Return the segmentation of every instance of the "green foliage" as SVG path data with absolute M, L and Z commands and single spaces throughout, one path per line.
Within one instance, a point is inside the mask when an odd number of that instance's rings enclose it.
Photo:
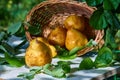
M 28 30 L 26 31 L 30 32 L 30 34 L 34 35 L 38 35 L 42 32 L 41 29 L 42 31 L 41 26 L 39 23 L 37 26 L 33 26 L 26 22 L 23 23 L 27 26 L 28 26 Z
M 70 69 L 70 64 L 69 63 L 64 61 L 61 61 L 56 64 L 58 65 L 47 64 L 43 66 L 39 67 L 32 67 L 28 73 L 23 73 L 19 75 L 18 76 L 18 77 L 22 77 L 27 80 L 32 80 L 36 74 L 43 73 L 50 75 L 54 77 L 59 78 L 66 77 L 66 74 L 69 73 L 70 73 L 71 67 Z
M 93 14 L 90 19 L 90 25 L 96 29 L 103 29 L 107 27 L 108 26 L 107 21 L 105 18 L 104 11 L 104 10 L 100 8 L 101 9 L 96 10 Z M 95 21 L 97 22 L 94 22 Z
M 94 63 L 91 59 L 90 57 L 86 57 L 88 58 L 84 58 L 80 64 L 79 67 L 80 70 L 84 70 L 93 69 L 94 67 Z
M 103 28 L 105 33 L 104 38 L 105 42 L 104 46 L 108 47 L 110 49 L 107 49 L 108 51 L 109 52 L 102 55 L 100 55 L 104 57 L 107 56 L 109 57 L 110 60 L 106 61 L 103 61 L 107 59 L 108 59 L 108 58 L 101 60 L 99 57 L 101 57 L 98 55 L 95 62 L 96 63 L 98 63 L 98 65 L 96 65 L 97 67 L 108 66 L 109 66 L 109 61 L 111 61 L 113 59 L 112 56 L 115 55 L 113 56 L 117 56 L 120 52 L 120 50 L 118 50 L 119 45 L 120 46 L 119 42 L 120 38 L 116 37 L 116 34 L 119 32 L 120 28 L 120 17 L 119 13 L 120 14 L 119 10 L 120 6 L 120 0 L 115 0 L 117 1 L 111 0 L 99 0 L 99 2 L 97 3 L 98 0 L 86 0 L 87 4 L 91 6 L 94 6 L 98 9 L 96 10 L 95 10 L 90 19 L 90 25 L 94 28 L 99 30 L 103 30 Z M 99 53 L 103 53 L 101 52 L 105 50 L 103 49 L 102 51 L 101 49 Z M 112 55 L 111 54 L 111 53 L 114 54 Z M 100 62 L 102 64 L 99 64 Z M 110 58 L 111 56 L 111 59 Z M 120 58 L 119 59 L 120 61 Z M 102 63 L 103 62 L 103 65 Z
M 6 33 L 4 32 L 0 32 L 0 41 L 2 41 L 4 37 L 5 35 L 6 37 Z
M 42 69 L 42 67 L 32 67 L 31 69 L 30 67 L 30 72 L 26 73 L 19 74 L 18 77 L 21 77 L 25 79 L 26 80 L 33 80 L 34 76 L 39 73 Z
M 85 46 L 81 47 L 76 47 L 69 51 L 67 49 L 63 48 L 59 47 L 61 46 L 56 46 L 57 51 L 58 49 L 58 53 L 57 57 L 61 59 L 66 60 L 73 59 L 77 57 L 77 52 L 83 49 L 88 47 L 95 46 L 97 43 L 94 42 L 92 38 Z
M 3 46 L 5 50 L 6 51 L 10 53 L 15 54 L 16 52 L 14 48 L 7 43 L 6 42 L 2 42 L 1 46 Z
M 106 19 L 108 23 L 109 24 L 111 24 L 109 25 L 115 29 L 120 29 L 120 23 L 116 15 L 111 11 L 105 10 L 104 13 Z
M 17 50 L 13 47 L 7 43 L 6 42 L 2 42 L 0 46 L 1 53 L 0 54 L 4 54 L 4 57 L 0 57 L 0 65 L 6 63 L 12 66 L 16 67 L 20 67 L 24 65 L 25 64 L 24 59 L 24 57 L 19 57 L 15 55 L 17 55 L 19 51 Z
M 17 33 L 15 32 L 19 32 L 18 31 L 21 27 L 22 23 L 20 22 L 18 22 L 16 23 L 11 26 L 7 28 L 9 29 L 7 30 L 9 34 L 12 34 L 10 35 Z
M 118 43 L 116 43 L 111 30 L 109 28 L 106 30 L 105 41 L 105 45 L 113 49 L 117 48 L 118 47 L 117 44 Z
M 25 18 L 28 12 L 28 10 L 29 12 L 31 8 L 37 4 L 45 0 L 28 0 L 30 1 L 26 0 L 8 0 L 4 1 L 6 0 L 1 0 L 0 3 L 0 17 L 1 15 L 0 22 L 0 26 L 4 28 L 5 27 L 7 27 L 11 25 L 11 23 L 15 23 L 21 21 L 23 21 Z
M 5 60 L 12 66 L 16 67 L 20 67 L 24 65 L 25 64 L 23 60 L 19 58 L 19 59 L 14 56 L 12 56 L 8 53 L 7 52 L 3 54 L 5 54 Z
M 26 0 L 6 0 L 8 1 L 1 0 L 0 3 L 0 17 L 1 15 L 0 22 L 0 54 L 4 54 L 5 55 L 4 57 L 0 57 L 0 65 L 3 64 L 8 64 L 12 66 L 19 67 L 25 64 L 24 61 L 24 57 L 20 58 L 22 57 L 15 56 L 21 53 L 19 50 L 26 42 L 27 41 L 25 37 L 25 31 L 23 26 L 24 24 L 23 25 L 23 20 L 24 20 L 28 12 L 32 7 L 41 2 L 45 0 L 28 0 L 30 1 Z M 24 41 L 19 44 L 13 47 L 13 46 L 7 43 L 7 42 L 11 36 L 14 36 L 12 35 L 17 36 L 22 38 L 20 39 L 24 39 L 22 40 Z M 5 28 L 8 27 L 7 29 Z M 37 28 L 36 30 L 38 30 Z
M 118 19 L 118 17 L 116 17 L 116 13 L 117 13 L 119 12 L 115 10 L 119 7 L 120 3 L 120 1 L 119 0 L 113 1 L 115 0 L 86 0 L 87 4 L 91 6 L 96 6 L 97 8 L 97 9 L 92 15 L 90 19 L 90 25 L 96 29 L 106 29 L 104 28 L 108 27 L 108 25 L 112 26 L 113 27 L 117 27 L 115 28 L 120 29 L 120 23 Z M 94 22 L 95 21 L 97 22 Z
M 12 35 L 7 33 L 9 31 L 2 31 L 0 34 L 0 55 L 3 54 L 4 56 L 5 57 L 0 57 L 0 65 L 4 64 L 8 64 L 15 67 L 20 67 L 24 65 L 25 64 L 24 61 L 24 57 L 20 58 L 22 57 L 15 56 L 20 53 L 21 53 L 19 50 L 21 46 L 25 44 L 26 42 L 26 40 L 23 40 L 23 42 L 19 44 L 14 47 L 11 45 L 7 43 L 7 42 Z M 10 29 L 11 31 L 12 33 L 12 29 Z
M 87 4 L 91 6 L 95 6 L 99 5 L 104 1 L 102 0 L 86 0 Z
M 117 1 L 111 0 L 103 0 L 103 5 L 104 9 L 109 10 L 117 9 L 120 3 L 120 0 L 115 0 Z
M 115 41 L 116 43 L 120 44 L 120 31 L 119 29 L 115 35 Z M 120 45 L 119 45 L 119 46 L 120 46 Z
M 107 47 L 104 47 L 100 49 L 97 56 L 95 60 L 95 66 L 96 68 L 101 67 L 105 67 L 110 66 L 110 65 L 112 62 L 113 58 L 113 54 L 111 50 Z
M 91 60 L 92 59 L 88 57 L 83 59 L 79 66 L 79 69 L 82 70 L 91 69 L 95 68 L 106 67 L 111 65 L 113 60 L 113 53 L 108 47 L 105 47 L 101 48 L 98 52 L 98 54 L 94 62 Z
M 6 62 L 4 58 L 0 57 L 0 64 L 2 64 Z

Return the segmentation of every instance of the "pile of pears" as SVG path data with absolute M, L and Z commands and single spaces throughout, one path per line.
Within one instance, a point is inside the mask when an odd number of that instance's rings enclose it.
M 71 15 L 67 17 L 64 22 L 64 27 L 59 26 L 54 29 L 50 34 L 48 37 L 48 42 L 49 40 L 50 44 L 57 45 L 61 45 L 59 46 L 64 47 L 68 49 L 69 50 L 70 50 L 76 47 L 81 47 L 87 44 L 88 40 L 87 37 L 81 32 L 84 32 L 85 26 L 85 21 L 83 16 Z
M 57 45 L 65 48 L 69 50 L 71 50 L 76 47 L 80 47 L 84 46 L 88 43 L 88 39 L 87 39 L 86 35 L 83 34 L 83 33 L 85 29 L 85 21 L 83 16 L 71 15 L 69 16 L 65 19 L 65 20 L 63 24 L 64 24 L 64 28 L 63 26 L 56 26 L 51 32 L 47 38 L 48 39 L 46 39 L 42 37 L 38 37 L 30 41 L 30 44 L 26 51 L 25 57 L 25 61 L 27 65 L 27 66 L 31 67 L 32 66 L 42 66 L 48 63 L 51 63 L 53 56 L 54 58 L 57 54 L 57 51 L 55 47 L 53 46 Z

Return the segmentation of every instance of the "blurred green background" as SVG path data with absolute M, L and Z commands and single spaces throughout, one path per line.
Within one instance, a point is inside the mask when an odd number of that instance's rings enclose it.
M 20 22 L 24 21 L 25 18 L 27 14 L 32 8 L 34 6 L 39 3 L 43 1 L 46 1 L 44 0 L 0 0 L 0 31 L 5 30 L 10 26 L 18 22 Z M 118 14 L 118 17 L 120 21 L 120 14 Z M 75 0 L 78 1 L 86 1 L 84 0 Z
M 8 29 L 6 28 L 13 24 L 20 21 L 24 21 L 25 17 L 29 11 L 30 11 L 32 7 L 41 2 L 45 0 L 0 0 L 0 31 L 4 29 Z

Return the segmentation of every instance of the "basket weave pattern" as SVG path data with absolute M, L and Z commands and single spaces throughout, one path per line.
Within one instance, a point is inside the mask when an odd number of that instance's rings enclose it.
M 32 25 L 34 26 L 38 26 L 41 25 L 42 33 L 42 34 L 36 36 L 41 36 L 42 36 L 46 38 L 47 38 L 47 37 L 52 30 L 58 25 L 60 25 L 64 27 L 63 22 L 66 18 L 68 16 L 74 14 L 79 16 L 83 16 L 88 19 L 89 19 L 92 14 L 93 13 L 95 9 L 88 6 L 87 5 L 86 3 L 81 3 L 76 1 L 70 0 L 48 0 L 50 1 L 45 1 L 39 4 L 32 8 L 30 12 L 28 14 L 26 18 L 26 21 Z M 102 30 L 96 30 L 88 28 L 87 28 L 90 33 L 90 31 L 94 32 L 92 33 L 95 37 L 94 41 L 95 40 L 97 43 L 104 44 L 102 43 L 101 43 L 103 35 L 104 35 L 104 31 Z M 90 48 L 86 48 L 78 52 L 78 56 L 85 54 L 85 53 L 94 49 L 94 47 L 88 47 Z M 26 31 L 26 35 L 28 40 L 30 41 L 31 39 L 35 37 L 35 36 L 31 35 L 28 31 Z M 29 26 L 25 25 L 25 28 L 28 29 L 28 27 Z

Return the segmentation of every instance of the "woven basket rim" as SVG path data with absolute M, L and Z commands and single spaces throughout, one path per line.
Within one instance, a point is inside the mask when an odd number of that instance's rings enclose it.
M 96 10 L 96 9 L 97 8 L 88 6 L 86 2 L 81 2 L 70 0 L 65 0 L 63 1 L 52 2 L 50 1 L 44 1 L 38 4 L 31 9 L 27 15 L 25 21 L 29 21 L 32 13 L 36 10 L 42 7 L 47 5 L 48 4 L 57 4 L 61 3 L 68 4 L 73 4 L 79 6 L 83 6 L 81 7 L 89 8 L 87 9 L 91 11 Z

